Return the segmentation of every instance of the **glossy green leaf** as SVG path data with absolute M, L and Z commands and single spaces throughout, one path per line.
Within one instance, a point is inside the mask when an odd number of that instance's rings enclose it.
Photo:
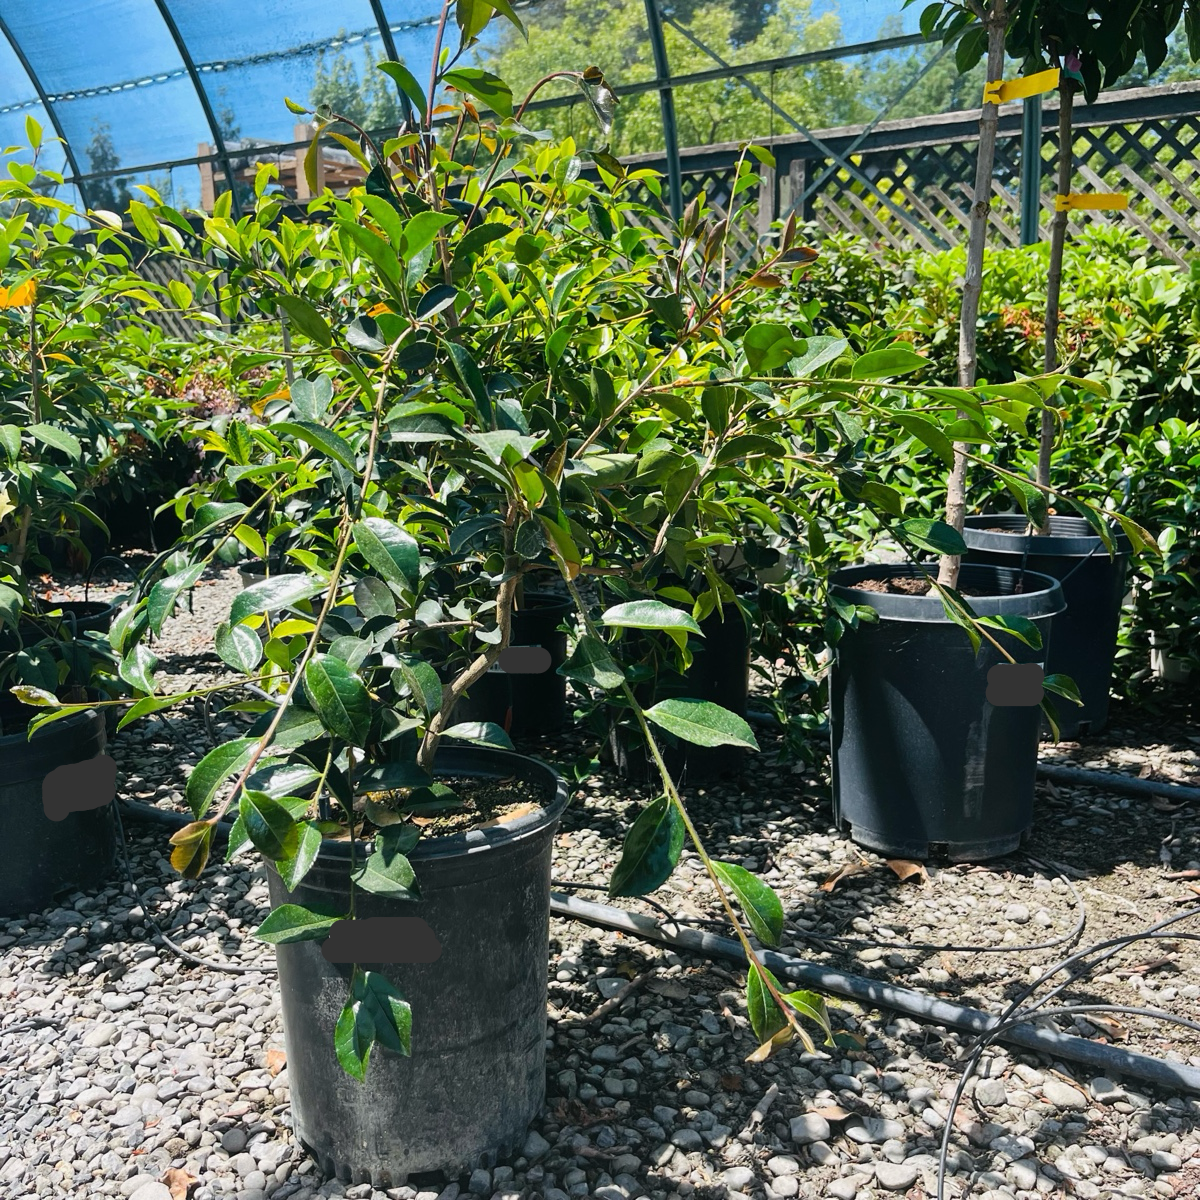
M 742 345 L 751 374 L 769 374 L 788 363 L 802 347 L 793 337 L 789 328 L 784 324 L 764 322 L 752 325 L 743 337 Z
M 601 621 L 605 626 L 657 630 L 681 630 L 700 635 L 701 629 L 691 615 L 658 600 L 640 600 L 621 603 L 611 607 L 602 614 Z
M 742 717 L 712 702 L 693 698 L 679 697 L 661 701 L 645 712 L 646 718 L 660 727 L 690 743 L 706 747 L 732 745 L 758 750 L 758 745 L 750 727 Z
M 46 423 L 35 423 L 27 426 L 27 431 L 38 441 L 45 445 L 61 451 L 77 463 L 82 458 L 83 450 L 78 438 L 57 426 Z
M 357 523 L 353 530 L 356 547 L 371 566 L 390 584 L 415 591 L 419 581 L 419 552 L 416 540 L 398 525 L 385 519 L 371 517 Z
M 254 935 L 257 939 L 273 944 L 285 944 L 302 941 L 323 939 L 336 921 L 347 919 L 345 915 L 333 915 L 319 912 L 297 904 L 284 904 L 275 908 L 260 925 Z
M 411 1029 L 412 1023 L 411 1008 L 399 992 L 381 972 L 361 971 L 355 987 L 355 995 L 360 997 L 364 1009 L 370 1013 L 377 1042 L 390 1052 L 408 1055 L 411 1051 Z
M 121 660 L 118 669 L 119 677 L 138 690 L 147 693 L 155 692 L 154 671 L 159 659 L 144 645 L 139 643 L 132 648 Z
M 1042 683 L 1043 690 L 1053 693 L 1071 701 L 1078 706 L 1083 706 L 1083 701 L 1075 681 L 1065 674 L 1053 673 L 1045 676 Z
M 263 654 L 263 644 L 257 633 L 246 626 L 241 624 L 230 626 L 229 622 L 221 622 L 216 629 L 214 639 L 214 646 L 221 659 L 228 665 L 245 675 L 253 673 L 261 661 Z
M 777 979 L 752 962 L 748 967 L 746 988 L 747 1014 L 756 1039 L 762 1045 L 787 1026 L 787 1021 L 771 994 L 766 982 L 767 978 L 780 991 Z
M 334 341 L 328 324 L 311 303 L 301 297 L 289 294 L 283 294 L 278 297 L 279 306 L 283 308 L 295 329 L 322 347 L 330 347 Z M 319 140 L 314 138 L 313 145 Z M 314 187 L 313 191 L 319 190 Z
M 297 825 L 291 814 L 285 806 L 264 792 L 244 788 L 239 799 L 239 813 L 251 842 L 263 855 L 272 860 L 284 860 L 296 854 L 299 835 Z
M 962 536 L 954 528 L 942 521 L 925 518 L 911 518 L 900 523 L 899 527 L 905 538 L 917 547 L 941 555 L 950 555 L 961 556 L 966 554 L 967 548 Z
M 290 892 L 296 889 L 312 867 L 321 848 L 322 836 L 316 825 L 310 821 L 304 821 L 298 827 L 298 834 L 296 846 L 293 853 L 278 861 L 276 865 L 285 887 Z
M 231 777 L 241 772 L 249 761 L 259 740 L 254 738 L 239 738 L 220 744 L 208 752 L 196 765 L 188 777 L 185 789 L 185 795 L 188 805 L 197 820 L 204 816 L 222 785 Z
M 410 98 L 423 120 L 427 114 L 427 101 L 421 86 L 409 70 L 402 63 L 391 61 L 387 61 L 376 64 L 377 69 L 389 76 L 397 85 L 402 94 Z
M 367 620 L 380 616 L 392 619 L 397 615 L 396 601 L 394 596 L 383 580 L 375 577 L 366 577 L 359 580 L 354 589 L 354 601 L 361 615 Z
M 339 1064 L 348 1075 L 360 1082 L 365 1079 L 370 1053 L 375 1041 L 375 1028 L 369 1012 L 365 1010 L 358 989 L 354 987 L 337 1020 L 334 1033 L 334 1048 Z M 354 977 L 356 984 L 359 972 L 356 967 Z
M 412 658 L 400 658 L 398 668 L 415 700 L 427 716 L 431 716 L 440 709 L 442 702 L 442 684 L 436 670 L 428 663 L 420 659 Z
M 205 566 L 202 562 L 190 566 L 157 582 L 149 594 L 147 610 L 150 629 L 156 634 L 160 633 L 164 622 L 171 614 L 180 595 L 194 587 L 204 573 Z
M 511 117 L 513 113 L 513 98 L 511 88 L 502 80 L 489 72 L 476 68 L 459 68 L 445 73 L 441 79 L 444 84 L 474 97 L 487 105 L 502 117 Z
M 352 877 L 356 886 L 373 894 L 400 900 L 416 900 L 420 898 L 420 891 L 413 868 L 407 858 L 399 853 L 387 855 L 378 850 L 369 856 L 364 864 Z
M 578 641 L 571 655 L 558 669 L 558 673 L 587 686 L 604 690 L 614 690 L 620 687 L 625 679 L 624 673 L 612 656 L 606 644 L 602 641 L 590 635 L 584 635 Z
M 775 892 L 759 878 L 741 866 L 713 859 L 712 865 L 721 882 L 733 892 L 756 937 L 766 946 L 778 948 L 783 934 L 784 913 L 781 901 Z
M 365 686 L 347 664 L 340 660 L 326 655 L 317 655 L 306 665 L 304 673 L 305 691 L 324 728 L 337 737 L 355 747 L 364 747 L 369 737 L 371 718 L 370 698 Z
M 508 735 L 500 726 L 490 722 L 463 722 L 450 727 L 444 733 L 444 737 L 473 742 L 484 745 L 512 751 L 514 747 Z
M 308 421 L 274 422 L 271 427 L 274 433 L 297 438 L 350 470 L 355 469 L 355 454 L 353 448 L 340 435 L 324 426 Z
M 289 607 L 303 600 L 311 598 L 324 590 L 324 585 L 307 575 L 293 574 L 271 576 L 248 587 L 235 598 L 230 608 L 230 622 L 235 625 L 253 615 Z
M 851 368 L 851 378 L 855 380 L 871 380 L 891 378 L 913 372 L 929 365 L 929 360 L 903 345 L 894 345 L 880 350 L 868 352 L 855 360 Z
M 905 431 L 933 451 L 947 466 L 952 466 L 954 461 L 953 445 L 949 438 L 933 423 L 911 412 L 893 411 L 890 418 L 902 427 Z
M 673 802 L 666 796 L 660 796 L 645 807 L 629 829 L 624 840 L 621 857 L 614 871 L 609 887 L 609 897 L 646 895 L 663 885 L 676 867 L 684 842 L 686 831 L 683 820 Z
M 1027 618 L 1017 615 L 997 615 L 993 616 L 981 616 L 977 618 L 978 623 L 1010 634 L 1029 647 L 1036 650 L 1042 648 L 1042 636 L 1035 623 Z

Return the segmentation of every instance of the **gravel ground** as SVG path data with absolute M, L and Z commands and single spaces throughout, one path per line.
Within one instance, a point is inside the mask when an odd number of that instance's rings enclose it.
M 141 896 L 116 882 L 100 894 L 66 896 L 63 908 L 0 925 L 0 1198 L 130 1196 L 136 1200 L 340 1196 L 502 1200 L 694 1196 L 698 1199 L 934 1196 L 938 1145 L 968 1037 L 891 1014 L 833 1002 L 830 1011 L 847 1047 L 807 1056 L 794 1046 L 755 1064 L 738 969 L 564 920 L 551 923 L 548 1102 L 519 1157 L 425 1192 L 325 1181 L 290 1138 L 287 1075 L 270 950 L 247 936 L 268 910 L 264 873 L 250 858 L 211 868 L 198 885 L 177 880 L 166 861 L 164 831 L 129 826 L 129 854 Z M 1043 784 L 1035 833 L 1025 852 L 983 867 L 934 868 L 906 880 L 832 831 L 822 773 L 778 761 L 770 737 L 744 780 L 684 790 L 712 852 L 762 874 L 784 897 L 788 953 L 992 1010 L 1074 946 L 1128 933 L 1200 901 L 1200 863 L 1200 821 L 1192 808 Z M 1188 1197 L 1200 1194 L 1200 1102 L 999 1047 L 957 1114 L 947 1195 L 979 1197 Z M 1117 709 L 1110 732 L 1083 744 L 1047 748 L 1046 757 L 1200 783 L 1200 742 L 1189 712 L 1168 706 L 1150 719 Z M 1186 940 L 1131 949 L 1065 992 L 1075 1002 L 1147 1005 L 1200 1021 L 1200 956 Z M 556 839 L 554 878 L 564 883 L 605 885 L 629 819 L 652 794 L 601 774 L 584 781 Z M 187 771 L 210 745 L 202 714 L 191 708 L 122 732 L 113 746 L 125 795 L 179 808 Z M 156 649 L 174 688 L 220 683 L 224 668 L 206 652 L 213 626 L 240 585 L 229 570 L 207 579 Z M 1115 1023 L 1060 1020 L 1057 1028 L 1200 1066 L 1200 1040 L 1189 1030 L 1122 1016 Z M 686 852 L 674 879 L 654 897 L 682 922 L 719 922 L 696 858 Z M 147 910 L 192 954 L 260 969 L 232 975 L 186 963 L 156 945 Z M 524 748 L 548 759 L 569 763 L 586 747 L 574 734 Z M 946 942 L 996 953 L 911 948 Z M 638 982 L 611 1008 L 605 1002 L 635 976 Z

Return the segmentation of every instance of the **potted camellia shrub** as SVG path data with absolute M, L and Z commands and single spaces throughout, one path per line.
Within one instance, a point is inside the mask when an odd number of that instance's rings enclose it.
M 383 1187 L 428 1170 L 454 1174 L 519 1141 L 543 1100 L 550 840 L 569 793 L 550 767 L 512 753 L 497 727 L 455 724 L 457 703 L 509 648 L 519 586 L 553 567 L 582 624 L 564 673 L 631 706 L 662 778 L 662 793 L 632 823 L 612 885 L 613 895 L 641 895 L 664 884 L 690 838 L 747 953 L 749 1016 L 768 1053 L 794 1036 L 813 1049 L 804 1019 L 829 1027 L 819 996 L 783 990 L 759 964 L 751 937 L 772 946 L 783 936 L 783 905 L 750 871 L 709 857 L 664 764 L 652 727 L 707 745 L 755 743 L 746 722 L 712 702 L 671 700 L 643 709 L 609 648 L 623 630 L 651 631 L 685 650 L 693 615 L 651 593 L 598 608 L 579 586 L 583 575 L 630 572 L 622 535 L 628 519 L 670 542 L 695 543 L 700 510 L 681 495 L 651 518 L 603 470 L 638 425 L 685 406 L 698 414 L 703 384 L 732 352 L 710 329 L 723 304 L 734 307 L 750 281 L 707 290 L 670 259 L 671 242 L 634 223 L 636 185 L 602 149 L 602 183 L 580 181 L 575 144 L 550 145 L 524 127 L 503 82 L 477 71 L 444 68 L 425 91 L 400 64 L 384 64 L 423 119 L 378 148 L 364 134 L 342 135 L 369 171 L 365 188 L 313 202 L 310 222 L 289 221 L 261 172 L 254 214 L 235 223 L 220 211 L 206 225 L 238 289 L 264 312 L 285 311 L 305 370 L 284 393 L 277 379 L 261 409 L 208 441 L 223 458 L 215 485 L 191 497 L 190 533 L 145 595 L 114 624 L 109 641 L 141 693 L 126 720 L 182 700 L 158 692 L 146 634 L 159 630 L 228 536 L 238 537 L 274 497 L 304 494 L 310 516 L 290 541 L 281 570 L 241 591 L 214 635 L 216 653 L 269 697 L 251 734 L 221 744 L 196 766 L 186 789 L 195 819 L 173 834 L 172 863 L 189 878 L 204 870 L 221 814 L 235 814 L 227 853 L 256 850 L 268 859 L 273 910 L 256 933 L 277 948 L 295 1132 L 328 1171 Z M 731 443 L 764 399 L 743 392 L 703 454 L 732 465 L 763 445 Z M 448 88 L 463 94 L 449 151 L 430 136 L 430 105 Z M 650 294 L 680 313 L 666 346 L 645 337 Z M 456 6 L 463 48 L 483 29 L 493 7 Z M 577 77 L 603 118 L 614 100 L 595 68 Z M 148 214 L 165 229 L 179 214 L 155 204 Z M 483 100 L 496 116 L 480 125 L 475 103 Z M 687 315 L 680 293 L 703 300 Z
M 1071 679 L 1045 671 L 1051 619 L 1065 608 L 1059 582 L 1022 566 L 962 565 L 968 465 L 992 466 L 969 450 L 972 444 L 988 444 L 992 424 L 1021 429 L 1030 414 L 1042 408 L 1065 379 L 1048 375 L 1013 384 L 975 388 L 977 328 L 999 106 L 984 103 L 981 115 L 974 199 L 970 214 L 960 326 L 958 388 L 929 388 L 924 410 L 891 418 L 950 466 L 944 522 L 909 520 L 893 530 L 903 547 L 941 555 L 936 576 L 925 564 L 876 564 L 846 568 L 831 576 L 830 597 L 840 622 L 830 676 L 834 816 L 858 842 L 887 855 L 918 859 L 940 854 L 959 861 L 994 857 L 1015 850 L 1031 827 L 1041 707 L 1057 730 L 1046 691 L 1078 702 Z M 1005 0 L 927 10 L 926 31 L 953 36 L 975 20 L 959 45 L 959 66 L 970 66 L 986 52 L 988 80 L 1003 79 L 1005 37 L 1014 8 Z M 862 356 L 851 367 L 851 378 L 882 378 L 916 369 L 922 361 L 910 350 L 896 344 Z M 1045 491 L 1002 471 L 1026 512 L 1044 501 Z M 899 499 L 875 490 L 875 505 L 899 513 Z M 1005 679 L 1032 681 L 1009 689 Z
M 1099 732 L 1106 723 L 1119 622 L 1131 549 L 1129 538 L 1108 519 L 1078 505 L 1078 516 L 1051 512 L 1047 503 L 1058 423 L 1055 409 L 1047 405 L 1041 412 L 1036 481 L 1041 491 L 1033 512 L 967 517 L 963 531 L 970 561 L 1041 573 L 1060 579 L 1067 608 L 1055 621 L 1052 645 L 1047 650 L 1047 670 L 1068 675 L 1076 682 L 1082 702 L 1060 715 L 1060 729 L 1065 737 Z M 1097 10 L 1085 6 L 1042 0 L 1011 0 L 1008 51 L 1023 60 L 1026 72 L 1059 67 L 1058 148 L 1055 215 L 1052 221 L 1046 293 L 1044 371 L 1049 374 L 1059 367 L 1058 333 L 1064 249 L 1071 210 L 1068 206 L 1073 182 L 1073 103 L 1078 91 L 1092 102 L 1100 90 L 1132 69 L 1140 53 L 1150 74 L 1167 58 L 1169 37 L 1183 15 L 1184 5 L 1168 0 Z M 1067 404 L 1078 402 L 1068 387 L 1062 390 Z M 1189 39 L 1193 52 L 1200 46 Z
M 91 889 L 105 877 L 113 861 L 116 837 L 109 807 L 114 777 L 99 757 L 105 748 L 105 722 L 97 711 L 81 708 L 29 736 L 28 727 L 39 703 L 96 699 L 113 694 L 118 685 L 108 645 L 94 626 L 106 605 L 65 605 L 38 581 L 51 567 L 43 551 L 54 538 L 66 538 L 84 555 L 80 524 L 102 525 L 87 504 L 89 484 L 105 463 L 118 433 L 105 410 L 106 395 L 89 360 L 91 348 L 115 316 L 129 317 L 131 294 L 146 294 L 125 249 L 109 231 L 87 241 L 77 236 L 78 213 L 51 194 L 62 178 L 40 168 L 41 128 L 30 118 L 26 127 L 32 150 L 31 164 L 10 163 L 0 193 L 9 218 L 0 231 L 0 564 L 0 774 L 0 794 L 11 822 L 8 862 L 0 880 L 0 914 L 26 913 L 46 907 L 59 892 Z M 95 760 L 95 788 L 76 780 L 61 806 L 42 784 L 56 770 Z

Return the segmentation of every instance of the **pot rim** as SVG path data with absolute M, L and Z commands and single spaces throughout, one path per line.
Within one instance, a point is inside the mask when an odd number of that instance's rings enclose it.
M 946 615 L 939 595 L 931 589 L 931 594 L 918 596 L 867 591 L 853 586 L 858 580 L 912 577 L 928 573 L 915 563 L 876 563 L 844 567 L 830 575 L 830 590 L 841 597 L 874 609 L 881 620 L 955 625 Z M 976 586 L 986 586 L 985 580 L 1002 581 L 1012 587 L 1020 575 L 1038 585 L 1038 591 L 1017 593 L 1001 591 L 982 596 L 964 597 L 978 616 L 1017 615 L 1033 619 L 1047 619 L 1067 610 L 1067 605 L 1059 581 L 1040 572 L 969 562 L 962 565 L 960 583 Z
M 1045 536 L 1026 532 L 1029 522 L 1024 513 L 978 514 L 966 517 L 963 537 L 970 549 L 1029 555 L 1033 557 L 1109 557 L 1101 538 L 1093 532 L 1085 518 L 1069 515 L 1055 515 L 1050 517 L 1051 534 Z M 1116 557 L 1130 555 L 1133 547 L 1124 533 L 1115 523 L 1109 522 Z M 994 525 L 1011 526 L 1011 531 L 997 531 Z

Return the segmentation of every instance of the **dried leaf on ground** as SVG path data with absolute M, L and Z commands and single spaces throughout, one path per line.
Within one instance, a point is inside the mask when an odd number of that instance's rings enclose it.
M 1150 763 L 1143 763 L 1138 773 L 1138 779 L 1149 779 L 1153 774 L 1153 768 Z
M 872 865 L 864 859 L 857 862 L 849 863 L 832 873 L 820 885 L 820 890 L 827 892 L 832 892 L 839 882 L 847 878 L 869 872 Z
M 765 1061 L 773 1054 L 775 1050 L 787 1045 L 794 1039 L 795 1033 L 791 1026 L 786 1026 L 769 1040 L 761 1045 L 751 1054 L 747 1057 L 746 1061 L 756 1063 Z
M 1138 964 L 1131 968 L 1120 970 L 1114 973 L 1120 975 L 1146 974 L 1178 960 L 1178 954 L 1171 953 L 1149 961 Z
M 541 806 L 535 803 L 525 803 L 495 818 L 480 824 L 475 828 L 482 829 L 489 828 L 512 822 L 539 810 Z
M 1151 798 L 1151 806 L 1156 812 L 1169 814 L 1174 813 L 1185 807 L 1185 804 L 1173 804 L 1161 797 L 1155 796 Z
M 183 1168 L 169 1168 L 159 1181 L 168 1188 L 172 1200 L 186 1200 L 190 1189 L 199 1182 L 198 1178 L 192 1175 Z
M 900 859 L 887 859 L 887 864 L 901 882 L 905 881 L 910 878 L 916 877 L 924 884 L 929 884 L 929 877 L 924 864 L 916 861 Z
M 286 1064 L 286 1052 L 277 1048 L 269 1048 L 266 1052 L 266 1064 L 268 1071 L 272 1077 L 277 1076 L 284 1068 Z
M 1175 872 L 1169 872 L 1165 874 L 1165 878 L 1170 879 L 1200 879 L 1200 869 L 1186 869 Z
M 743 1079 L 742 1075 L 727 1074 L 721 1077 L 720 1082 L 722 1089 L 727 1092 L 738 1093 L 742 1091 L 743 1085 Z
M 657 978 L 650 981 L 647 986 L 651 992 L 669 999 L 680 1000 L 686 1000 L 690 994 L 687 988 L 677 980 Z
M 1127 1041 L 1129 1030 L 1118 1021 L 1106 1015 L 1093 1013 L 1085 1015 L 1085 1019 L 1101 1030 L 1114 1041 Z
M 859 1115 L 838 1105 L 832 1105 L 827 1107 L 819 1107 L 812 1111 L 829 1122 L 839 1122 L 847 1120 L 854 1116 Z

